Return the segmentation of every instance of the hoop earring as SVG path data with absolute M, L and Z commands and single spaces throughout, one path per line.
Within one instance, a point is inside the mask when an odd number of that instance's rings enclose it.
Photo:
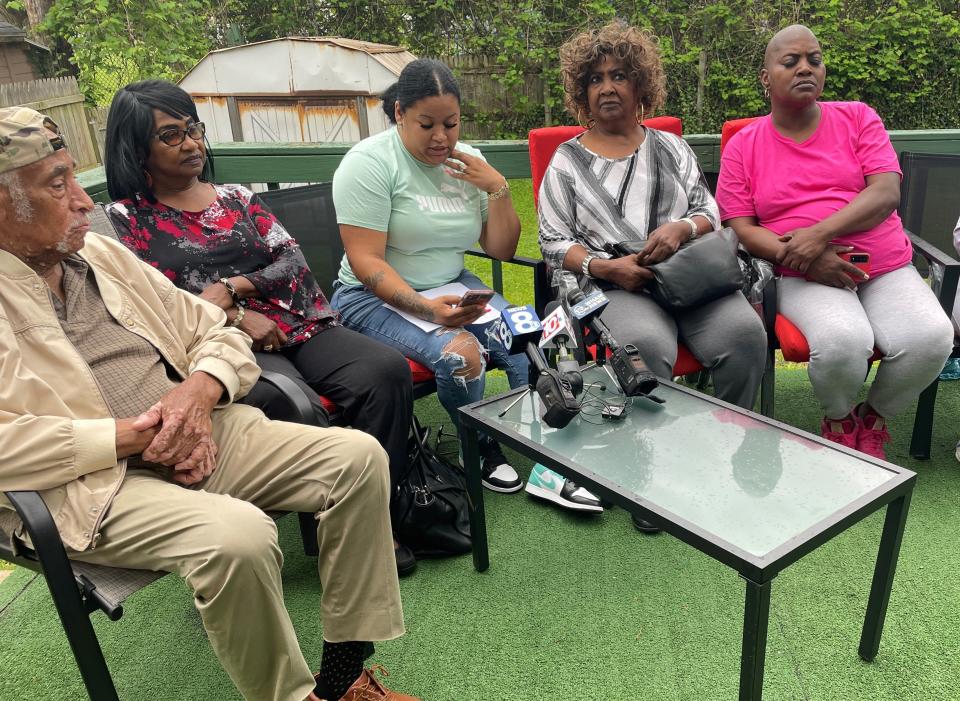
M 577 116 L 576 120 L 579 126 L 586 130 L 590 130 L 593 126 L 595 122 L 589 119 L 589 114 L 586 124 L 583 122 L 581 113 L 582 111 L 580 107 L 578 107 Z
M 645 113 L 644 108 L 642 104 L 640 104 L 640 109 L 639 113 L 636 118 L 637 122 L 637 124 L 642 124 L 643 120 L 644 122 L 644 117 Z

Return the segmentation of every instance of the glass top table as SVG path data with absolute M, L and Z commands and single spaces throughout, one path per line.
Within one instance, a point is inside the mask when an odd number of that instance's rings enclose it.
M 747 583 L 740 699 L 761 699 L 770 584 L 779 571 L 881 507 L 888 507 L 860 650 L 861 657 L 870 660 L 876 655 L 915 474 L 673 383 L 663 383 L 653 394 L 664 401 L 663 405 L 644 398 L 625 399 L 603 368 L 584 369 L 584 382 L 595 385 L 584 393 L 581 413 L 562 429 L 549 428 L 540 420 L 541 402 L 535 393 L 517 390 L 461 408 L 461 436 L 472 506 L 471 515 L 475 568 L 485 570 L 489 563 L 476 440 L 479 430 L 659 527 L 738 571 Z M 622 419 L 601 418 L 604 406 L 628 404 Z

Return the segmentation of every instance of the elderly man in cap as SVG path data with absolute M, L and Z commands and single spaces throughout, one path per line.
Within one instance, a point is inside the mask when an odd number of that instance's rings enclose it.
M 0 490 L 38 490 L 50 509 L 70 558 L 100 564 L 176 572 L 188 582 L 215 653 L 245 699 L 265 701 L 411 699 L 383 688 L 363 665 L 364 641 L 393 639 L 404 632 L 389 518 L 387 457 L 375 440 L 358 431 L 268 421 L 256 408 L 230 403 L 247 392 L 259 375 L 246 335 L 225 325 L 223 311 L 180 289 L 117 242 L 87 232 L 92 201 L 74 178 L 74 163 L 53 121 L 27 108 L 0 109 L 0 456 Z M 282 597 L 281 558 L 274 522 L 260 509 L 316 512 L 325 645 L 316 679 L 301 652 Z M 0 507 L 0 524 L 9 533 L 20 528 L 13 510 Z

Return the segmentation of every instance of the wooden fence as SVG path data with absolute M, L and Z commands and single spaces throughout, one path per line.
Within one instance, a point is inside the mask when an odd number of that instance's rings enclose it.
M 25 106 L 49 115 L 60 127 L 69 146 L 71 154 L 78 164 L 78 170 L 96 167 L 101 161 L 101 152 L 93 135 L 84 104 L 84 98 L 73 76 L 17 83 L 13 83 L 0 86 L 0 107 Z
M 507 88 L 496 76 L 502 76 L 506 69 L 496 64 L 495 58 L 483 56 L 444 56 L 437 59 L 448 65 L 457 77 L 461 90 L 463 105 L 461 138 L 476 140 L 493 138 L 497 133 L 497 121 L 503 121 L 517 125 L 517 130 L 523 133 L 532 126 L 542 126 L 551 122 L 551 118 L 544 93 L 545 86 L 539 68 L 532 67 L 525 73 L 519 86 Z M 518 105 L 528 104 L 527 114 L 519 114 Z M 532 120 L 536 122 L 527 125 L 523 122 Z
M 96 107 L 86 106 L 87 121 L 90 126 L 90 131 L 96 143 L 101 162 L 104 160 L 105 148 L 104 149 L 107 115 L 110 107 Z

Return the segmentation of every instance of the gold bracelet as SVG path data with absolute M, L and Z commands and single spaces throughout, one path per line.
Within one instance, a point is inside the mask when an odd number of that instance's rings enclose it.
M 505 179 L 503 184 L 500 188 L 493 192 L 488 193 L 488 200 L 493 201 L 501 199 L 506 196 L 509 192 L 509 182 Z

